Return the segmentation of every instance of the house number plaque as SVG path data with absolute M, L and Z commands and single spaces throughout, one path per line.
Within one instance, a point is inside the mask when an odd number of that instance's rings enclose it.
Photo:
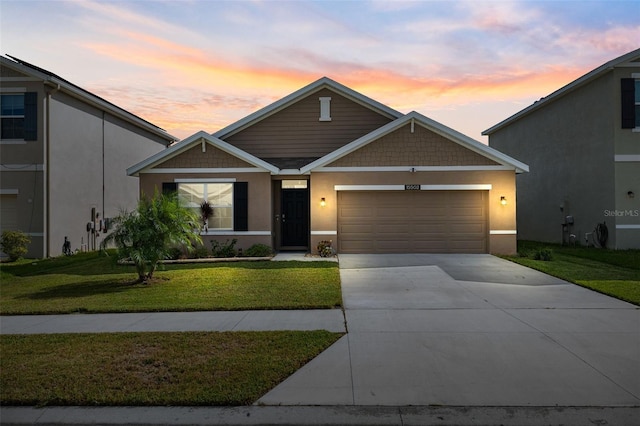
M 405 190 L 420 190 L 420 185 L 418 184 L 406 184 L 405 186 Z

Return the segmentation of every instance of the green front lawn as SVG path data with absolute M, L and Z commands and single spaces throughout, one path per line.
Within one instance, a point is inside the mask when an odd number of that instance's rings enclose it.
M 4 263 L 0 265 L 0 313 L 4 315 L 13 314 L 43 314 L 85 312 L 125 312 L 170 311 L 334 308 L 342 305 L 338 265 L 334 262 L 274 262 L 270 261 L 167 265 L 156 273 L 156 278 L 150 285 L 132 284 L 137 277 L 133 267 L 114 264 L 113 259 L 97 253 L 86 253 L 68 257 L 62 257 L 38 261 L 23 261 L 16 263 Z
M 512 256 L 504 257 L 510 260 L 568 281 L 597 291 L 635 304 L 640 306 L 640 250 L 611 250 L 581 247 L 571 247 L 538 242 L 520 241 L 518 245 L 519 256 Z M 551 249 L 551 261 L 535 260 L 534 258 L 536 253 L 544 249 Z
M 275 332 L 127 333 L 33 335 L 0 335 L 2 354 L 0 358 L 0 405 L 105 405 L 128 406 L 165 405 L 244 405 L 252 403 L 337 340 L 342 335 L 325 331 L 273 331 Z

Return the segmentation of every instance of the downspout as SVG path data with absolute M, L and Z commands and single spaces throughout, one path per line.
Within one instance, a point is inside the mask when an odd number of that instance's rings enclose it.
M 105 202 L 105 123 L 106 113 L 103 109 L 102 116 L 102 205 L 101 209 L 102 213 L 102 219 L 104 220 L 106 216 L 105 209 L 106 209 Z

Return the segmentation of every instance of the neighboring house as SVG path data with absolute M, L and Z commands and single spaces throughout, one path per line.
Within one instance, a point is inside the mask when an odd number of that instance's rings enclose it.
M 590 72 L 482 133 L 489 136 L 489 145 L 525 162 L 531 166 L 533 172 L 517 177 L 518 205 L 518 236 L 522 239 L 561 243 L 597 244 L 595 227 L 605 222 L 608 235 L 606 247 L 615 249 L 640 248 L 640 48 L 611 61 Z
M 177 191 L 181 200 L 195 209 L 206 199 L 214 206 L 214 215 L 203 233 L 206 240 L 238 239 L 238 247 L 246 248 L 255 243 L 263 243 L 280 250 L 309 250 L 316 253 L 319 241 L 330 240 L 339 253 L 448 252 L 481 253 L 514 253 L 516 249 L 515 174 L 528 171 L 528 166 L 485 145 L 415 112 L 405 115 L 327 78 L 323 78 L 213 134 L 200 132 L 128 169 L 130 175 L 139 176 L 141 193 L 151 194 L 157 189 Z
M 1 134 L 0 149 L 0 230 L 20 230 L 32 237 L 28 256 L 37 258 L 61 255 L 65 236 L 71 243 L 71 250 L 97 248 L 105 223 L 100 220 L 118 215 L 120 208 L 135 208 L 139 193 L 137 180 L 126 175 L 125 171 L 132 161 L 139 161 L 164 149 L 176 139 L 158 127 L 71 83 L 47 71 L 15 58 L 0 57 Z

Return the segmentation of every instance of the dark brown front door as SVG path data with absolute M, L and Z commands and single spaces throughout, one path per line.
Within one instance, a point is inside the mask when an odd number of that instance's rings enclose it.
M 282 249 L 308 249 L 309 233 L 309 194 L 308 189 L 282 189 L 281 228 L 282 235 L 281 242 Z

